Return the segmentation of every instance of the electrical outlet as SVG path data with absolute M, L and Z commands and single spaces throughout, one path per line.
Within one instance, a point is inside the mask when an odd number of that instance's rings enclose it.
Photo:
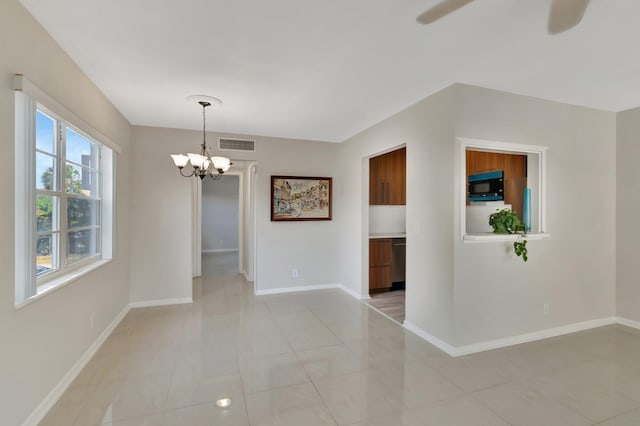
M 299 274 L 298 269 L 295 268 L 291 270 L 291 277 L 294 278 L 298 278 Z
M 543 308 L 543 313 L 546 317 L 547 316 L 550 314 L 550 303 L 546 302 L 548 303 L 544 303 Z

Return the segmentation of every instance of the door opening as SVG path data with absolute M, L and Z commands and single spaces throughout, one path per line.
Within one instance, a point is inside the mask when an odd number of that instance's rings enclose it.
M 392 319 L 402 324 L 405 318 L 405 278 L 406 256 L 406 147 L 397 147 L 390 151 L 374 155 L 368 159 L 369 171 L 368 187 L 369 191 L 368 219 L 368 283 L 367 291 L 370 297 L 367 303 Z
M 234 165 L 219 181 L 213 181 L 206 179 L 202 181 L 195 179 L 192 192 L 193 250 L 193 277 L 198 277 L 202 275 L 202 256 L 230 253 L 237 253 L 237 272 L 244 274 L 248 281 L 255 281 L 255 228 L 254 224 L 255 216 L 254 188 L 255 162 L 234 160 Z
M 237 272 L 242 273 L 242 263 L 240 253 L 240 227 L 241 217 L 240 212 L 241 188 L 240 183 L 241 175 L 225 174 L 222 179 L 215 181 L 208 179 L 202 180 L 201 251 L 202 256 L 215 256 L 219 258 L 223 257 L 228 260 L 237 259 Z M 202 271 L 206 275 L 208 271 Z

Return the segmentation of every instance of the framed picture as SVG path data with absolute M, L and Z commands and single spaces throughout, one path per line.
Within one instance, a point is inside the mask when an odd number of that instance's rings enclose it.
M 332 178 L 325 177 L 271 176 L 271 221 L 305 221 L 332 220 Z

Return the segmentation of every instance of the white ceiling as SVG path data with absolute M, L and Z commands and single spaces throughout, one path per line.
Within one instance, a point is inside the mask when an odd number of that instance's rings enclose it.
M 222 98 L 224 105 L 208 116 L 208 129 L 215 131 L 339 142 L 456 81 L 611 111 L 640 106 L 640 0 L 592 0 L 581 23 L 570 31 L 552 37 L 545 32 L 550 0 L 478 0 L 432 25 L 420 26 L 414 19 L 437 0 L 21 0 L 28 9 L 133 125 L 201 129 L 201 107 L 185 102 L 186 95 L 205 94 Z

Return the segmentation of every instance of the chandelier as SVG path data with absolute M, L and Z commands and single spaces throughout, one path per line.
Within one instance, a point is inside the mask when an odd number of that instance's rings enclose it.
M 222 101 L 216 98 L 207 96 L 198 95 L 186 97 L 188 101 L 195 100 L 202 106 L 203 124 L 203 137 L 199 154 L 193 153 L 188 153 L 187 155 L 179 154 L 171 155 L 175 165 L 179 169 L 179 173 L 185 177 L 190 177 L 194 176 L 203 179 L 207 176 L 214 180 L 220 179 L 225 172 L 228 171 L 232 164 L 229 158 L 218 156 L 210 156 L 206 142 L 206 108 L 212 105 L 218 106 L 222 105 Z M 185 174 L 183 169 L 190 163 L 191 165 L 191 173 Z

